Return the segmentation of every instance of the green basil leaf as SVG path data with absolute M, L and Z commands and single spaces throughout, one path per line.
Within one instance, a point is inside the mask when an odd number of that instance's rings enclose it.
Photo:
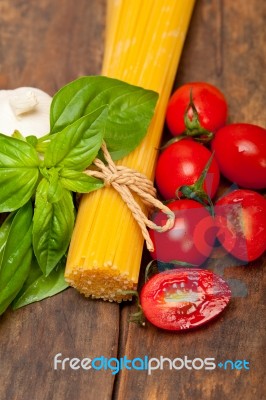
M 140 87 L 134 86 L 119 80 L 101 76 L 84 76 L 68 84 L 59 90 L 55 95 L 52 102 L 50 115 L 51 133 L 55 133 L 63 129 L 74 122 L 103 105 L 108 106 L 108 116 L 106 124 L 104 140 L 106 141 L 108 149 L 111 154 L 112 158 L 116 160 L 124 156 L 136 148 L 145 135 L 153 115 L 158 96 L 154 91 L 144 89 Z
M 47 194 L 47 199 L 49 203 L 53 203 L 59 201 L 62 197 L 64 193 L 63 192 L 63 188 L 59 180 L 59 169 L 55 168 L 51 168 L 49 169 L 45 169 L 45 173 L 42 172 L 44 172 L 41 168 L 41 171 L 46 178 L 47 178 L 49 182 L 49 186 Z
M 12 134 L 11 136 L 14 138 L 24 141 L 26 141 L 26 138 L 19 132 L 21 131 L 15 130 Z
M 59 180 L 59 173 L 61 169 L 62 168 L 57 168 L 51 167 L 53 168 L 40 167 L 40 171 L 44 178 L 46 178 L 49 183 L 49 186 L 47 194 L 47 198 L 49 203 L 57 202 L 62 196 L 63 195 L 62 186 Z
M 33 244 L 34 252 L 43 273 L 47 276 L 55 267 L 67 250 L 70 240 L 74 225 L 74 211 L 73 200 L 70 192 L 65 189 L 62 189 L 63 194 L 59 201 L 51 203 L 48 201 L 49 183 L 44 177 L 37 187 L 35 205 L 35 209 L 33 221 Z
M 4 312 L 19 292 L 28 276 L 30 268 L 32 256 L 32 218 L 33 212 L 31 202 L 27 203 L 15 213 L 15 214 L 11 224 L 1 259 L 0 274 L 0 315 Z
M 0 229 L 0 267 L 1 269 L 2 259 L 3 255 L 6 244 L 11 227 L 13 219 L 14 219 L 15 213 L 13 212 L 12 214 L 11 212 L 3 222 Z
M 51 203 L 58 202 L 62 197 L 64 193 L 63 194 L 63 189 L 61 183 L 60 185 L 58 171 L 52 168 L 50 170 L 51 176 L 49 183 L 50 181 L 50 183 L 47 195 L 47 199 L 49 203 Z
M 102 144 L 107 114 L 107 110 L 106 106 L 101 106 L 66 127 L 55 135 L 51 137 L 51 141 L 49 144 L 45 153 L 44 161 L 45 167 L 63 167 L 75 170 L 81 171 L 91 164 L 95 158 Z
M 15 210 L 21 207 L 29 201 L 35 190 L 39 175 L 39 169 L 38 169 L 40 161 L 37 153 L 31 145 L 24 141 L 0 134 L 0 204 L 0 212 L 6 212 Z
M 25 138 L 27 142 L 35 148 L 36 148 L 36 147 L 38 143 L 38 139 L 37 137 L 33 135 L 30 135 Z
M 34 282 L 41 276 L 43 276 L 43 274 L 42 272 L 35 256 L 33 252 L 33 254 L 30 269 L 28 276 L 22 288 L 18 294 L 15 300 L 23 294 L 21 293 L 24 293 L 27 287 L 28 287 Z
M 29 248 L 27 252 L 21 261 L 19 268 L 14 273 L 12 277 L 6 285 L 1 288 L 0 295 L 0 315 L 4 313 L 8 307 L 12 302 L 17 295 L 23 285 L 29 271 L 32 255 L 32 248 Z
M 52 296 L 66 289 L 69 285 L 64 278 L 64 274 L 66 261 L 66 257 L 63 257 L 53 271 L 46 277 L 42 274 L 40 269 L 37 263 L 33 266 L 32 271 L 30 275 L 30 279 L 26 281 L 22 289 L 14 301 L 12 305 L 13 309 L 17 309 L 37 301 L 39 301 Z
M 81 193 L 86 193 L 102 188 L 104 185 L 103 181 L 93 177 L 88 176 L 86 173 L 82 172 L 75 171 L 63 168 L 60 172 L 59 177 L 60 175 L 60 182 L 64 188 L 65 188 L 71 191 Z

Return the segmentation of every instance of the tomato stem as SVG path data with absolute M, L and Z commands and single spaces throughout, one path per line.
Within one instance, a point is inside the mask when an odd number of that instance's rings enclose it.
M 205 180 L 215 153 L 212 153 L 212 154 L 205 166 L 200 176 L 196 182 L 192 185 L 186 185 L 179 187 L 176 191 L 176 195 L 178 198 L 178 192 L 181 192 L 185 198 L 187 198 L 192 199 L 197 201 L 205 206 L 208 204 L 210 208 L 210 212 L 213 217 L 214 215 L 214 206 L 210 197 L 205 191 L 203 188 Z
M 135 313 L 131 313 L 129 317 L 129 322 L 133 322 L 139 325 L 144 327 L 145 325 L 145 319 L 142 307 L 140 303 L 139 293 L 135 290 L 127 290 L 125 291 L 119 290 L 119 293 L 123 295 L 131 295 L 135 297 L 136 299 L 137 310 Z
M 151 260 L 153 261 L 150 261 L 147 265 L 145 269 L 145 279 L 144 277 L 145 284 L 149 279 L 151 274 L 156 273 L 158 273 L 158 269 L 157 262 L 156 260 Z
M 186 139 L 187 137 L 187 135 L 185 134 L 181 135 L 180 135 L 173 138 L 169 140 L 163 145 L 159 148 L 159 150 L 163 150 L 165 149 L 174 143 L 181 141 L 182 139 Z
M 203 142 L 209 142 L 213 137 L 213 133 L 209 131 L 202 127 L 200 123 L 199 118 L 198 112 L 193 101 L 192 88 L 190 91 L 190 100 L 185 112 L 184 117 L 184 121 L 186 128 L 185 134 L 188 136 L 192 136 L 195 140 Z M 192 110 L 192 119 L 189 115 L 189 111 Z
M 198 265 L 189 263 L 182 261 L 176 260 L 172 260 L 168 262 L 164 262 L 159 260 L 154 259 L 148 263 L 145 270 L 145 277 L 144 281 L 145 283 L 150 279 L 151 275 L 157 274 L 163 271 L 169 270 L 176 269 L 179 267 L 195 267 Z
M 166 271 L 164 270 L 169 270 L 178 269 L 178 267 L 185 268 L 183 267 L 188 267 L 192 268 L 193 267 L 198 267 L 196 266 L 198 265 L 189 263 L 182 261 L 176 260 L 172 260 L 166 263 L 158 260 L 159 266 L 158 265 L 159 272 Z

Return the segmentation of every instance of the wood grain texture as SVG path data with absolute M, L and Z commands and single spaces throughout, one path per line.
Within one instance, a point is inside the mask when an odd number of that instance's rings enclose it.
M 87 1 L 83 0 L 76 2 L 72 0 L 65 0 L 58 2 L 51 0 L 29 1 L 11 0 L 0 0 L 0 63 L 0 83 L 2 88 L 13 88 L 24 85 L 31 86 L 37 86 L 53 95 L 60 87 L 79 76 L 100 73 L 102 60 L 104 40 L 105 8 L 105 1 Z
M 119 305 L 87 300 L 70 288 L 56 297 L 31 305 L 16 312 L 8 312 L 0 318 L 0 400 L 36 399 L 40 400 L 63 399 L 96 399 L 100 395 L 101 399 L 111 399 L 115 377 L 108 372 L 101 373 L 73 370 L 53 371 L 53 357 L 58 353 L 62 353 L 62 357 L 96 357 L 103 354 L 107 357 L 116 356 L 119 336 Z M 63 85 L 81 75 L 100 74 L 103 48 L 105 12 L 105 1 L 80 1 L 65 0 L 58 2 L 51 0 L 28 1 L 14 0 L 0 0 L 0 85 L 2 90 L 22 86 L 37 86 L 52 95 Z
M 263 399 L 265 391 L 263 384 L 264 373 L 265 335 L 264 279 L 263 270 L 266 260 L 262 258 L 247 266 L 237 266 L 231 258 L 221 256 L 209 264 L 215 271 L 223 275 L 233 283 L 235 295 L 229 306 L 219 318 L 200 329 L 179 334 L 164 332 L 148 324 L 146 330 L 128 322 L 128 317 L 135 307 L 127 304 L 119 305 L 85 299 L 71 288 L 50 299 L 30 305 L 15 312 L 9 311 L 0 318 L 0 400 L 36 399 L 41 400 L 95 400 L 140 400 L 240 399 L 244 400 Z M 50 0 L 29 1 L 13 0 L 0 0 L 0 88 L 7 89 L 25 85 L 39 87 L 52 95 L 64 84 L 80 76 L 100 73 L 103 50 L 105 14 L 105 0 L 65 0 L 58 2 Z M 265 70 L 265 2 L 254 0 L 248 2 L 241 0 L 199 0 L 196 5 L 175 83 L 175 87 L 189 81 L 208 81 L 218 86 L 228 98 L 231 121 L 251 122 L 266 126 L 264 107 L 266 79 Z M 96 357 L 102 355 L 106 357 L 142 357 L 197 358 L 213 357 L 218 361 L 245 359 L 250 362 L 250 370 L 227 370 L 217 369 L 213 371 L 197 370 L 158 370 L 149 375 L 144 371 L 122 370 L 116 377 L 109 371 L 53 370 L 53 357 L 58 353 L 62 353 L 63 357 Z M 142 278 L 145 264 L 149 261 L 149 255 L 144 251 Z
M 198 358 L 213 357 L 218 361 L 245 359 L 250 362 L 250 371 L 226 371 L 218 369 L 214 371 L 169 370 L 166 365 L 165 371 L 158 370 L 149 376 L 143 372 L 122 371 L 116 381 L 115 398 L 119 400 L 128 399 L 170 400 L 209 399 L 213 400 L 228 399 L 263 399 L 265 391 L 264 379 L 265 329 L 265 315 L 264 298 L 265 282 L 263 274 L 266 258 L 258 260 L 249 266 L 233 266 L 237 263 L 229 258 L 222 258 L 209 263 L 214 270 L 232 281 L 236 295 L 242 292 L 245 297 L 234 297 L 226 311 L 215 321 L 196 331 L 176 334 L 161 331 L 151 326 L 146 330 L 142 330 L 132 324 L 128 327 L 127 319 L 132 307 L 125 307 L 122 312 L 123 324 L 123 342 L 120 346 L 120 353 L 131 358 L 145 356 L 174 358 L 187 356 L 191 359 Z M 207 81 L 218 86 L 224 93 L 228 100 L 230 111 L 230 121 L 235 122 L 250 122 L 266 126 L 265 114 L 262 110 L 265 82 L 263 55 L 265 51 L 265 3 L 258 1 L 247 2 L 235 1 L 206 1 L 197 1 L 176 79 L 175 86 L 191 81 Z

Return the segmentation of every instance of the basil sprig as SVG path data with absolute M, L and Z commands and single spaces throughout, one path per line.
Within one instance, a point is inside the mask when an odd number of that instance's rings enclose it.
M 65 86 L 56 93 L 51 104 L 50 117 L 50 133 L 44 137 L 39 139 L 32 135 L 24 138 L 17 130 L 11 138 L 0 133 L 0 213 L 11 212 L 0 228 L 0 315 L 14 299 L 14 309 L 55 294 L 68 287 L 63 278 L 62 262 L 66 255 L 74 226 L 75 212 L 72 192 L 87 193 L 100 188 L 104 185 L 101 180 L 88 176 L 83 172 L 99 154 L 102 144 L 104 140 L 114 161 L 123 157 L 136 148 L 145 135 L 154 112 L 158 96 L 155 92 L 102 76 L 89 76 L 80 78 Z
M 159 95 L 153 91 L 131 85 L 119 80 L 110 78 L 103 76 L 89 76 L 87 77 L 82 77 L 64 86 L 53 98 L 50 115 L 51 133 L 56 133 L 84 116 L 104 105 L 108 108 L 108 114 L 105 119 L 104 138 L 111 156 L 115 160 L 122 158 L 136 148 L 145 135 L 153 115 L 155 106 Z

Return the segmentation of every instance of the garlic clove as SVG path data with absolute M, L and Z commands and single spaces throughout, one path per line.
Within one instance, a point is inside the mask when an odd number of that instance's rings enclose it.
M 11 136 L 16 129 L 24 136 L 33 135 L 40 137 L 50 132 L 50 108 L 52 97 L 43 91 L 37 88 L 25 87 L 21 87 L 13 90 L 0 90 L 0 133 Z

